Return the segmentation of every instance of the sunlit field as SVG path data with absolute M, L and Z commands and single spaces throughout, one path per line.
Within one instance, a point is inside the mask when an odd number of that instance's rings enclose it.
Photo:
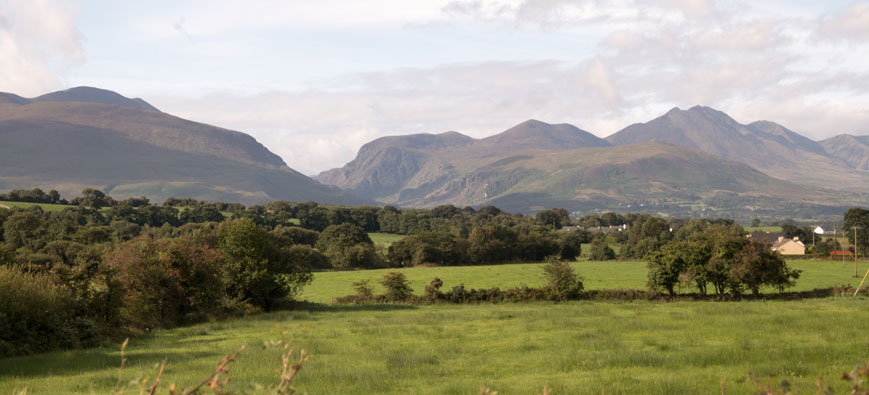
M 230 369 L 229 391 L 247 391 L 277 383 L 280 349 L 264 347 L 264 343 L 278 339 L 278 326 L 289 332 L 288 343 L 307 350 L 311 357 L 293 383 L 301 393 L 328 394 L 412 393 L 417 394 L 465 394 L 478 392 L 481 385 L 503 393 L 541 394 L 544 385 L 557 394 L 594 393 L 720 393 L 722 380 L 728 393 L 754 393 L 754 383 L 746 378 L 749 371 L 774 385 L 786 380 L 814 394 L 813 382 L 822 375 L 842 393 L 847 385 L 838 377 L 869 357 L 869 337 L 865 336 L 865 323 L 869 318 L 869 298 L 840 297 L 799 301 L 749 302 L 593 302 L 410 306 L 309 307 L 299 311 L 273 313 L 153 333 L 129 342 L 123 383 L 141 377 L 154 376 L 160 360 L 169 359 L 162 381 L 189 388 L 206 377 L 223 355 L 248 345 Z M 120 358 L 117 345 L 97 349 L 60 352 L 0 360 L 0 394 L 27 387 L 29 393 L 108 393 L 116 383 Z M 134 385 L 127 393 L 139 392 Z
M 326 272 L 315 273 L 313 283 L 305 287 L 300 299 L 318 303 L 329 303 L 333 298 L 354 293 L 352 283 L 359 280 L 370 279 L 370 283 L 375 286 L 375 292 L 383 292 L 382 287 L 377 283 L 389 270 L 398 270 L 405 274 L 416 294 L 422 294 L 425 286 L 436 276 L 444 282 L 443 290 L 447 291 L 456 285 L 464 284 L 466 288 L 490 288 L 495 287 L 506 288 L 524 285 L 534 288 L 545 283 L 541 263 L 522 263 L 487 266 L 423 267 L 416 268 Z M 571 263 L 575 271 L 584 278 L 585 289 L 646 289 L 647 263 L 638 261 L 608 261 L 602 262 L 583 261 Z M 804 271 L 792 291 L 802 291 L 846 285 L 856 286 L 861 278 L 854 278 L 854 261 L 827 261 L 794 260 L 789 262 L 789 266 Z M 869 262 L 858 262 L 858 276 L 863 276 L 869 266 Z M 694 287 L 685 287 L 680 292 L 695 292 Z M 778 292 L 775 290 L 766 288 L 765 292 Z

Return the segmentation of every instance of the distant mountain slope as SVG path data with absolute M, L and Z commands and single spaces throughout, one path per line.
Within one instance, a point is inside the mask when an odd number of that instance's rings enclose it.
M 591 147 L 600 147 L 611 146 L 608 142 L 590 133 L 569 124 L 550 124 L 532 119 L 524 122 L 496 135 L 481 139 L 475 144 L 475 148 L 496 150 L 500 152 L 517 152 L 540 149 L 545 150 L 560 150 Z
M 435 168 L 448 157 L 482 157 L 507 153 L 546 150 L 563 150 L 584 147 L 595 147 L 610 146 L 607 142 L 587 132 L 567 124 L 550 124 L 534 120 L 528 120 L 499 134 L 479 140 L 454 132 L 383 137 L 366 144 L 359 150 L 356 158 L 343 167 L 323 172 L 315 178 L 327 184 L 334 185 L 363 197 L 374 199 L 383 199 L 398 192 L 424 168 Z
M 49 93 L 32 99 L 33 102 L 79 102 L 88 103 L 107 104 L 143 110 L 160 111 L 140 98 L 130 99 L 112 91 L 90 87 L 75 87 L 67 90 Z
M 707 107 L 696 106 L 688 110 L 673 109 L 666 114 L 649 122 L 631 125 L 605 139 L 614 145 L 636 144 L 658 140 L 693 148 L 747 164 L 773 177 L 800 183 L 849 190 L 869 191 L 869 173 L 855 170 L 842 159 L 829 155 L 822 145 L 773 122 L 761 121 L 746 125 L 740 124 L 724 113 Z
M 681 145 L 656 140 L 637 144 L 614 146 L 568 125 L 551 125 L 531 120 L 492 137 L 476 141 L 456 134 L 399 136 L 379 139 L 363 146 L 356 159 L 343 168 L 324 172 L 319 179 L 388 204 L 421 207 L 449 204 L 460 206 L 493 204 L 512 211 L 531 212 L 548 207 L 563 207 L 574 210 L 626 208 L 628 204 L 640 204 L 654 211 L 689 216 L 706 209 L 725 215 L 745 217 L 773 213 L 795 217 L 826 212 L 843 213 L 842 204 L 854 204 L 867 196 L 853 193 L 830 191 L 773 178 L 745 164 Z M 758 123 L 745 132 L 761 135 L 766 139 L 792 141 L 788 144 L 807 144 L 804 140 L 770 124 Z M 448 144 L 440 140 L 448 136 L 458 143 Z M 817 151 L 809 144 L 803 151 Z
M 855 136 L 847 134 L 843 134 L 821 141 L 820 144 L 828 154 L 842 160 L 855 169 L 860 170 L 869 171 L 869 136 Z
M 145 195 L 156 201 L 170 196 L 255 203 L 273 200 L 316 201 L 326 203 L 359 204 L 368 202 L 351 196 L 336 188 L 320 184 L 286 166 L 283 160 L 246 134 L 186 120 L 144 107 L 138 108 L 135 99 L 126 99 L 116 93 L 88 88 L 69 90 L 62 94 L 47 94 L 31 101 L 12 94 L 0 94 L 0 189 L 37 187 L 57 189 L 68 196 L 77 195 L 85 187 L 97 187 L 116 197 Z M 104 104 L 119 97 L 123 99 L 117 104 Z M 79 98 L 97 102 L 64 101 Z
M 351 191 L 358 196 L 372 199 L 396 193 L 407 181 L 413 177 L 426 162 L 432 153 L 445 149 L 465 146 L 473 143 L 474 139 L 456 132 L 448 132 L 440 134 L 421 134 L 402 136 L 392 136 L 380 138 L 362 146 L 356 158 L 342 168 L 334 169 L 322 173 L 315 178 L 327 184 L 338 186 Z

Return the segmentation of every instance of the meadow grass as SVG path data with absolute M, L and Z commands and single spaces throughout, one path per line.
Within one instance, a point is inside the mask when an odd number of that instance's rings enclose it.
M 189 388 L 208 375 L 222 356 L 248 345 L 230 369 L 232 380 L 225 389 L 233 391 L 255 391 L 254 384 L 277 384 L 281 350 L 264 346 L 278 337 L 278 326 L 289 333 L 288 344 L 307 350 L 311 357 L 292 384 L 303 394 L 367 394 L 378 393 L 459 394 L 476 393 L 482 385 L 502 393 L 540 394 L 545 385 L 556 394 L 599 393 L 673 394 L 678 393 L 719 393 L 722 380 L 728 393 L 755 393 L 754 383 L 745 379 L 748 371 L 775 385 L 786 379 L 807 393 L 814 393 L 813 381 L 822 376 L 841 393 L 848 385 L 838 377 L 869 357 L 869 338 L 864 332 L 869 315 L 869 298 L 839 297 L 798 301 L 712 302 L 592 302 L 413 306 L 381 305 L 336 307 L 311 305 L 302 310 L 266 314 L 172 330 L 158 330 L 130 341 L 123 381 L 154 374 L 160 361 L 169 358 L 162 382 Z M 120 357 L 117 345 L 101 348 L 0 359 L 0 394 L 27 387 L 29 393 L 108 393 L 115 384 Z
M 371 233 L 367 233 L 375 245 L 385 247 L 383 248 L 388 248 L 392 243 L 402 239 L 407 236 L 398 234 L 384 233 L 375 232 Z
M 425 286 L 436 276 L 443 281 L 443 291 L 448 291 L 453 287 L 463 283 L 466 288 L 507 288 L 521 286 L 537 287 L 545 283 L 541 262 L 484 266 L 420 267 L 413 268 L 326 272 L 315 273 L 313 282 L 305 287 L 299 299 L 317 303 L 330 303 L 332 298 L 354 294 L 352 283 L 359 280 L 370 279 L 376 293 L 382 293 L 383 289 L 379 282 L 385 273 L 392 270 L 400 271 L 405 274 L 416 294 L 422 294 Z M 589 290 L 604 289 L 646 289 L 647 270 L 646 263 L 639 261 L 581 261 L 570 263 L 576 273 L 584 277 L 584 287 Z M 804 271 L 792 291 L 803 291 L 847 285 L 856 286 L 861 278 L 854 278 L 854 261 L 846 262 L 844 267 L 840 261 L 819 261 L 795 260 L 787 262 L 791 267 Z M 859 276 L 863 276 L 869 266 L 869 262 L 862 261 L 857 264 Z M 680 292 L 695 292 L 694 287 L 685 287 Z M 767 288 L 764 292 L 778 292 Z

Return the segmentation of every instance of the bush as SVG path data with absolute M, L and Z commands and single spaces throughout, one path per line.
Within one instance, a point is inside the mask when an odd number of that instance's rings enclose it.
M 356 295 L 362 298 L 372 298 L 374 294 L 373 293 L 373 287 L 369 284 L 371 279 L 363 279 L 365 280 L 360 280 L 352 283 L 354 290 L 356 291 Z
M 372 268 L 377 266 L 378 260 L 373 243 L 363 228 L 351 223 L 328 226 L 320 235 L 316 243 L 316 248 L 328 257 L 335 268 Z
M 547 263 L 543 268 L 547 283 L 543 289 L 550 295 L 550 299 L 557 300 L 565 300 L 578 298 L 583 290 L 583 286 L 582 279 L 574 271 L 570 265 L 566 262 L 558 260 L 553 257 L 547 258 Z
M 413 290 L 409 287 L 409 282 L 403 273 L 393 271 L 389 271 L 380 282 L 386 288 L 385 299 L 390 302 L 398 302 L 407 301 L 412 296 Z
M 91 344 L 82 344 L 81 339 L 94 338 L 95 326 L 85 320 L 77 320 L 74 316 L 74 298 L 68 291 L 52 283 L 51 279 L 44 275 L 32 275 L 11 267 L 0 266 L 0 357 L 48 351 L 59 348 L 67 348 Z
M 581 255 L 582 250 L 581 246 L 583 242 L 586 242 L 588 232 L 583 230 L 575 230 L 573 231 L 562 232 L 559 238 L 560 255 L 561 259 L 572 261 Z
M 220 315 L 223 309 L 224 287 L 220 272 L 222 262 L 220 252 L 203 245 L 194 244 L 185 238 L 175 240 L 139 238 L 125 244 L 109 259 L 109 266 L 117 271 L 117 277 L 125 291 L 122 315 L 124 321 L 138 328 L 170 327 L 200 321 L 207 317 Z
M 236 300 L 269 310 L 279 303 L 293 298 L 305 284 L 311 283 L 312 277 L 309 269 L 298 262 L 290 260 L 288 254 L 280 248 L 280 242 L 272 235 L 255 225 L 248 217 L 221 223 L 218 232 L 218 245 L 223 255 L 224 262 L 222 269 L 228 295 Z
M 319 239 L 320 234 L 316 231 L 294 226 L 288 226 L 278 225 L 273 231 L 273 232 L 286 238 L 294 244 L 298 245 L 300 244 L 314 247 Z
M 332 268 L 332 265 L 328 257 L 307 245 L 295 245 L 282 249 L 284 250 L 288 260 L 295 262 L 300 266 L 308 268 L 308 270 L 327 270 Z
M 592 241 L 590 251 L 590 260 L 598 261 L 602 261 L 611 260 L 615 259 L 615 253 L 613 249 L 608 246 L 605 240 L 601 239 L 596 239 Z

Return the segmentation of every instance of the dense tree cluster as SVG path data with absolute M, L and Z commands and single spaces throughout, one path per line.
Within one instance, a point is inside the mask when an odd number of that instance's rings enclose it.
M 649 270 L 648 275 L 648 284 L 651 289 L 665 291 L 671 295 L 675 293 L 675 288 L 680 285 L 695 286 L 700 293 L 705 295 L 710 284 L 717 295 L 723 295 L 727 293 L 738 295 L 748 290 L 755 295 L 759 293 L 761 287 L 767 286 L 782 290 L 793 285 L 801 272 L 789 268 L 781 255 L 771 250 L 767 244 L 746 238 L 742 228 L 737 225 L 713 224 L 699 219 L 688 225 L 672 240 L 646 255 Z
M 13 190 L 6 194 L 0 194 L 0 201 L 22 202 L 35 203 L 58 204 L 69 204 L 66 200 L 62 199 L 58 191 L 52 190 L 46 193 L 40 188 L 33 188 L 35 189 L 25 190 L 19 189 Z

